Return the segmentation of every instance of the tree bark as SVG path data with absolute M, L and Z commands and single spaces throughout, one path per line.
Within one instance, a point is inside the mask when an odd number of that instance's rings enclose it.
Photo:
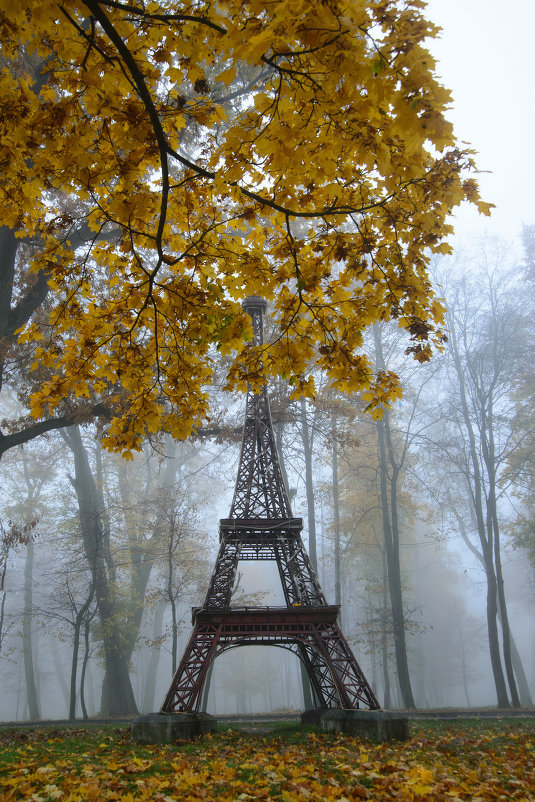
M 388 576 L 385 549 L 382 550 L 383 573 L 383 623 L 381 635 L 382 666 L 383 672 L 384 694 L 383 704 L 386 709 L 390 708 L 391 704 L 391 688 L 389 670 L 388 639 L 388 634 L 387 625 L 389 618 L 388 591 Z
M 472 470 L 472 480 L 470 485 L 472 501 L 483 558 L 487 583 L 487 600 L 486 609 L 490 659 L 496 689 L 498 705 L 505 708 L 510 706 L 501 659 L 497 621 L 498 608 L 497 601 L 497 584 L 494 561 L 493 532 L 492 528 L 487 529 L 483 507 L 483 483 L 476 444 L 476 439 L 469 410 L 464 372 L 460 358 L 455 327 L 452 322 L 450 329 L 451 350 L 458 381 L 461 406 L 461 412 L 466 433 L 468 437 L 469 458 Z
M 311 431 L 308 423 L 306 405 L 306 400 L 301 397 L 300 404 L 301 437 L 302 439 L 305 465 L 305 479 L 307 503 L 307 518 L 309 541 L 308 547 L 309 555 L 313 568 L 317 573 L 317 549 L 316 526 L 312 460 L 313 442 L 314 437 Z
M 311 543 L 314 555 L 311 561 L 315 571 L 317 571 L 316 536 L 315 519 L 315 509 L 313 491 L 309 494 L 309 488 L 312 483 L 312 462 L 310 452 L 307 460 L 306 448 L 303 442 L 305 454 L 305 469 L 306 475 L 305 479 L 307 498 L 307 517 L 309 536 L 309 554 Z M 308 673 L 304 664 L 299 660 L 300 675 L 305 709 L 312 709 L 315 705 L 312 689 Z M 282 446 L 282 423 L 278 422 L 275 426 L 275 437 L 283 481 L 290 499 L 290 492 L 288 478 Z M 301 437 L 305 437 L 303 430 L 303 413 L 306 417 L 306 404 L 301 398 Z M 307 423 L 305 418 L 306 435 L 308 447 L 310 446 Z
M 415 705 L 410 679 L 407 656 L 401 575 L 399 556 L 399 538 L 397 514 L 397 476 L 390 477 L 390 488 L 388 488 L 387 461 L 385 441 L 384 420 L 378 420 L 377 426 L 380 462 L 380 490 L 384 540 L 388 573 L 388 583 L 391 605 L 395 653 L 399 684 L 405 709 L 413 709 Z
M 70 692 L 69 713 L 69 718 L 73 721 L 76 717 L 77 672 L 80 640 L 80 635 L 82 628 L 86 622 L 86 616 L 94 596 L 94 586 L 92 583 L 87 600 L 77 612 L 75 617 L 71 667 Z
M 484 411 L 481 422 L 482 436 L 481 435 L 483 457 L 485 464 L 489 485 L 486 509 L 488 529 L 492 529 L 492 538 L 494 545 L 494 560 L 496 575 L 498 605 L 501 616 L 503 655 L 512 703 L 514 707 L 520 707 L 520 702 L 511 657 L 511 635 L 508 617 L 501 560 L 500 529 L 497 511 L 496 490 L 496 459 L 495 455 L 493 409 L 492 399 L 488 399 L 488 407 Z
M 380 500 L 388 579 L 388 584 L 391 606 L 395 655 L 399 684 L 405 708 L 410 709 L 415 707 L 408 664 L 406 642 L 406 628 L 404 614 L 399 545 L 398 483 L 400 468 L 394 456 L 394 449 L 390 427 L 390 412 L 385 408 L 382 418 L 377 420 L 376 425 L 378 443 L 379 465 Z M 378 327 L 374 327 L 374 336 L 377 366 L 381 370 L 385 369 L 381 337 Z M 388 471 L 388 465 L 390 465 L 390 477 Z
M 82 716 L 84 720 L 88 720 L 88 714 L 85 701 L 85 689 L 87 668 L 90 654 L 89 638 L 90 626 L 90 621 L 86 618 L 84 622 L 84 651 L 80 682 L 80 704 L 82 712 Z
M 113 590 L 108 579 L 105 556 L 104 539 L 97 489 L 78 427 L 69 428 L 66 435 L 69 446 L 73 452 L 75 465 L 75 477 L 72 481 L 75 488 L 78 500 L 79 516 L 83 542 L 95 589 L 95 594 L 98 613 L 100 618 L 105 665 L 102 714 L 117 715 L 138 713 L 130 679 L 122 629 L 122 623 L 118 618 L 114 603 Z
M 159 642 L 162 632 L 163 617 L 167 605 L 163 602 L 158 604 L 154 615 L 153 630 L 153 641 L 157 642 L 152 647 L 147 668 L 147 677 L 143 691 L 143 698 L 141 706 L 142 712 L 151 712 L 154 708 L 156 688 L 156 678 L 160 659 L 161 651 Z
M 510 634 L 511 658 L 517 682 L 521 705 L 530 707 L 533 703 L 531 694 L 522 662 L 515 640 L 511 631 Z M 485 562 L 482 554 L 480 550 L 474 547 L 468 536 L 464 522 L 457 510 L 453 506 L 453 512 L 458 524 L 460 533 L 465 543 L 480 563 L 485 572 Z M 501 610 L 498 602 L 497 614 L 501 625 Z
M 17 259 L 18 250 L 23 241 L 15 235 L 15 231 L 7 226 L 0 225 L 0 391 L 3 385 L 6 358 L 17 339 L 17 333 L 31 318 L 34 313 L 44 302 L 49 291 L 47 270 L 42 270 L 33 275 L 29 273 L 24 283 L 27 286 L 14 297 L 14 290 L 16 285 Z M 0 431 L 0 459 L 7 450 L 30 441 L 46 432 L 71 426 L 82 418 L 74 411 L 64 415 L 26 424 L 6 434 Z M 87 242 L 116 237 L 117 232 L 95 234 L 84 220 L 75 230 L 70 232 L 69 239 L 64 243 L 64 247 L 74 249 Z M 45 70 L 37 69 L 32 90 L 37 93 L 48 78 Z M 100 415 L 108 418 L 108 411 L 98 403 L 88 412 L 84 412 L 84 419 Z
M 459 636 L 459 640 L 461 652 L 461 665 L 463 684 L 467 707 L 471 707 L 471 703 L 468 688 L 465 651 L 464 642 L 461 626 L 459 624 L 458 632 Z
M 31 720 L 39 720 L 41 716 L 34 669 L 32 624 L 33 618 L 33 579 L 34 545 L 30 538 L 26 546 L 26 555 L 24 573 L 24 604 L 23 627 L 23 645 L 24 665 L 28 702 L 29 716 Z
M 69 688 L 64 671 L 64 666 L 57 649 L 56 644 L 52 641 L 48 641 L 49 650 L 52 657 L 52 661 L 54 665 L 55 673 L 64 701 L 66 711 L 68 711 L 69 703 Z
M 333 506 L 334 549 L 334 554 L 335 604 L 341 605 L 342 594 L 341 589 L 341 564 L 340 523 L 339 490 L 338 487 L 338 443 L 337 422 L 336 415 L 333 411 L 332 416 L 332 484 Z

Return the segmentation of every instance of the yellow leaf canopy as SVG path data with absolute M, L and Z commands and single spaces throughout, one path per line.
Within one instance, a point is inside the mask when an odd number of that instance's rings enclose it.
M 471 151 L 460 149 L 444 114 L 450 97 L 434 76 L 434 60 L 422 44 L 438 30 L 423 17 L 421 0 L 290 0 L 149 1 L 141 0 L 19 0 L 4 2 L 0 22 L 3 59 L 0 77 L 0 187 L 4 223 L 35 244 L 32 269 L 48 271 L 50 289 L 47 309 L 20 336 L 28 342 L 41 336 L 38 362 L 44 378 L 32 401 L 35 416 L 54 413 L 68 397 L 99 398 L 109 410 L 108 446 L 125 451 L 137 448 L 145 432 L 166 428 L 185 438 L 206 414 L 214 348 L 231 357 L 228 388 L 244 388 L 247 382 L 275 372 L 291 377 L 297 392 L 315 392 L 306 374 L 312 364 L 324 370 L 338 389 L 364 392 L 381 403 L 398 390 L 392 378 L 375 377 L 362 348 L 364 330 L 375 321 L 393 318 L 419 343 L 418 358 L 424 359 L 441 338 L 442 307 L 433 294 L 427 274 L 429 252 L 443 252 L 451 226 L 445 221 L 453 208 L 466 198 L 488 211 L 478 196 Z M 239 301 L 251 293 L 267 298 L 278 334 L 260 355 L 247 345 L 250 328 Z M 75 238 L 81 227 L 87 229 L 83 245 Z

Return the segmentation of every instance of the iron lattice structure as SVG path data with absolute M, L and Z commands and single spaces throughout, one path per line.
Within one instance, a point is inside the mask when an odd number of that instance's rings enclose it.
M 337 623 L 339 606 L 328 605 L 301 539 L 302 519 L 293 517 L 280 466 L 271 419 L 266 387 L 259 392 L 248 392 L 244 427 L 236 485 L 229 518 L 220 520 L 220 546 L 204 605 L 193 610 L 193 631 L 162 707 L 162 712 L 198 712 L 208 671 L 214 659 L 224 651 L 244 645 L 276 645 L 294 652 L 302 662 L 308 674 L 316 706 L 324 708 L 339 707 L 353 709 L 363 705 L 373 710 L 380 707 Z M 286 607 L 232 607 L 231 600 L 239 560 L 274 560 L 278 568 Z M 263 319 L 266 303 L 262 298 L 251 296 L 242 304 L 253 320 L 254 345 L 263 345 Z

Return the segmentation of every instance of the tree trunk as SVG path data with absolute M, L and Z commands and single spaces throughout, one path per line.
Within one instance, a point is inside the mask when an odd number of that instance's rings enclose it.
M 23 627 L 23 645 L 24 665 L 28 702 L 29 716 L 32 721 L 41 719 L 35 677 L 33 653 L 33 636 L 32 632 L 33 610 L 33 577 L 34 545 L 30 538 L 26 546 L 26 553 L 24 573 L 24 604 Z
M 468 688 L 467 676 L 466 667 L 466 661 L 464 643 L 461 626 L 459 626 L 458 630 L 461 653 L 461 667 L 462 671 L 463 687 L 465 695 L 467 707 L 471 708 L 471 703 Z
M 154 710 L 156 687 L 156 679 L 160 659 L 161 651 L 159 640 L 162 634 L 162 630 L 163 618 L 166 607 L 166 603 L 159 603 L 154 614 L 153 631 L 152 635 L 154 643 L 151 650 L 150 657 L 147 669 L 147 677 L 143 692 L 143 698 L 141 707 L 142 711 L 146 713 Z
M 500 544 L 500 538 L 497 517 L 494 510 L 494 556 L 496 568 L 497 595 L 498 605 L 498 612 L 501 621 L 502 631 L 503 655 L 509 687 L 511 699 L 513 707 L 520 707 L 520 700 L 516 683 L 511 654 L 511 635 L 506 604 L 504 584 L 501 561 Z
M 308 548 L 310 559 L 315 572 L 317 573 L 317 548 L 315 506 L 312 463 L 313 435 L 310 431 L 308 424 L 305 398 L 300 398 L 301 434 L 305 465 L 305 481 L 307 504 L 307 522 L 309 539 Z M 309 676 L 304 664 L 300 660 L 300 669 L 305 709 L 311 709 L 316 706 Z
M 483 509 L 483 484 L 475 435 L 468 405 L 466 386 L 463 367 L 461 363 L 458 348 L 455 326 L 450 324 L 451 351 L 458 380 L 461 411 L 464 425 L 468 438 L 468 449 L 471 468 L 471 478 L 470 491 L 480 542 L 487 583 L 487 602 L 486 607 L 489 650 L 498 703 L 498 707 L 510 707 L 501 658 L 497 622 L 497 585 L 494 562 L 494 552 L 492 538 L 494 529 L 486 527 Z
M 313 432 L 310 432 L 307 417 L 306 400 L 301 397 L 300 402 L 301 435 L 303 446 L 305 466 L 305 477 L 307 504 L 307 518 L 309 541 L 308 547 L 309 555 L 313 568 L 317 573 L 317 554 L 315 504 L 313 480 L 312 460 L 313 440 Z
M 176 598 L 171 594 L 170 600 L 172 620 L 172 642 L 171 646 L 172 666 L 172 675 L 174 676 L 177 668 L 178 660 L 178 632 L 177 609 Z
M 80 702 L 83 719 L 87 721 L 88 717 L 85 700 L 85 693 L 86 675 L 90 652 L 89 642 L 90 622 L 86 617 L 84 624 L 84 652 L 80 682 Z
M 499 635 L 497 623 L 498 608 L 497 599 L 497 586 L 493 562 L 487 556 L 485 559 L 485 569 L 487 580 L 487 600 L 486 609 L 490 659 L 496 686 L 498 706 L 504 708 L 510 707 L 500 654 Z
M 89 595 L 83 606 L 78 610 L 75 618 L 74 627 L 73 647 L 72 652 L 70 690 L 69 719 L 76 719 L 77 671 L 81 628 L 86 622 L 86 616 L 94 596 L 94 586 L 91 584 Z
M 389 670 L 388 641 L 388 623 L 389 619 L 388 590 L 388 576 L 385 549 L 382 550 L 383 574 L 383 623 L 381 635 L 382 666 L 383 672 L 384 694 L 384 706 L 387 710 L 391 705 L 391 688 Z
M 118 475 L 118 483 L 125 513 L 125 518 L 128 534 L 130 569 L 129 609 L 128 613 L 129 619 L 128 633 L 124 645 L 126 659 L 130 660 L 135 647 L 144 611 L 144 602 L 146 590 L 153 564 L 153 558 L 146 546 L 144 527 L 145 510 L 149 509 L 148 500 L 151 480 L 149 475 L 143 497 L 132 499 L 127 472 L 127 463 L 123 461 L 119 466 Z M 141 511 L 141 520 L 137 526 L 132 517 L 132 512 L 134 508 Z M 157 538 L 160 533 L 160 521 L 156 521 L 153 537 Z M 168 460 L 166 471 L 167 475 L 169 465 L 175 465 L 175 460 Z M 169 487 L 164 488 L 169 492 Z
M 513 667 L 518 685 L 518 689 L 521 703 L 524 707 L 533 705 L 531 694 L 525 673 L 520 655 L 517 648 L 515 639 L 510 631 L 511 658 Z M 459 526 L 459 531 L 464 541 L 474 555 L 480 563 L 484 571 L 485 569 L 485 562 L 481 551 L 474 547 L 469 539 L 464 522 L 457 510 L 453 506 L 452 510 Z M 501 611 L 498 599 L 498 619 L 501 624 Z
M 406 644 L 406 629 L 404 615 L 399 546 L 398 482 L 402 461 L 395 459 L 394 446 L 390 429 L 390 412 L 384 408 L 382 417 L 376 421 L 378 444 L 379 468 L 380 502 L 388 578 L 388 585 L 391 605 L 394 645 L 399 685 L 405 708 L 410 709 L 415 707 L 409 673 Z M 380 328 L 374 326 L 374 338 L 377 368 L 382 371 L 386 370 Z M 390 465 L 390 476 L 388 469 Z
M 0 578 L 1 585 L 0 594 L 0 652 L 1 654 L 4 635 L 5 605 L 6 597 L 6 592 L 4 589 L 4 581 L 5 575 L 6 565 L 2 565 L 1 569 L 2 575 Z
M 341 605 L 341 565 L 340 542 L 340 514 L 339 501 L 338 478 L 338 452 L 337 429 L 337 422 L 336 415 L 333 411 L 332 416 L 332 484 L 333 506 L 334 549 L 335 599 L 335 605 Z
M 385 419 L 389 413 L 385 412 L 382 420 L 377 420 L 377 428 L 379 448 L 379 462 L 381 506 L 388 577 L 388 584 L 391 604 L 394 644 L 399 684 L 405 708 L 410 709 L 414 708 L 415 704 L 411 686 L 407 657 L 401 574 L 399 558 L 399 537 L 397 507 L 397 476 L 395 472 L 388 482 L 387 462 L 385 436 Z
M 511 634 L 511 657 L 514 670 L 517 679 L 521 705 L 528 707 L 533 705 L 533 703 L 529 687 L 525 673 L 520 655 L 517 648 L 515 640 Z
M 56 676 L 64 701 L 66 711 L 68 711 L 69 703 L 69 687 L 64 672 L 64 665 L 61 659 L 56 646 L 52 641 L 48 641 L 49 648 L 54 666 Z
M 115 608 L 112 587 L 109 582 L 106 567 L 105 547 L 97 489 L 78 427 L 74 426 L 65 433 L 67 441 L 74 455 L 75 469 L 75 478 L 72 482 L 77 493 L 80 524 L 85 551 L 91 571 L 95 592 L 97 608 L 100 620 L 105 664 L 105 674 L 102 693 L 103 701 L 101 713 L 105 715 L 137 714 L 137 709 L 128 669 L 128 660 L 125 652 L 122 622 L 118 619 Z
M 0 390 L 2 390 L 4 362 L 7 344 L 12 341 L 14 333 L 12 324 L 10 325 L 12 316 L 11 303 L 13 296 L 16 256 L 21 240 L 15 237 L 15 231 L 1 224 L 0 229 Z
M 74 629 L 71 663 L 70 692 L 69 699 L 69 719 L 73 721 L 76 717 L 76 702 L 77 680 L 78 655 L 79 651 L 80 633 L 82 622 L 81 616 L 77 615 L 75 620 Z
M 201 712 L 206 712 L 208 699 L 211 685 L 214 666 L 214 659 L 210 664 L 207 672 L 203 690 L 201 708 Z
M 494 545 L 494 560 L 496 575 L 498 606 L 501 616 L 503 655 L 512 703 L 514 707 L 520 707 L 520 702 L 511 657 L 511 638 L 505 594 L 501 561 L 500 530 L 497 511 L 496 494 L 496 466 L 493 424 L 493 406 L 490 400 L 487 412 L 482 417 L 481 425 L 482 431 L 482 450 L 488 478 L 489 488 L 486 509 L 488 528 L 492 530 L 492 538 Z

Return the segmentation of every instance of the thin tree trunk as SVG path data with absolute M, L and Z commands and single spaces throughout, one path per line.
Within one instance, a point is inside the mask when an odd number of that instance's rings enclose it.
M 64 700 L 65 706 L 65 710 L 68 711 L 69 703 L 69 687 L 64 674 L 64 667 L 59 654 L 58 650 L 53 642 L 50 641 L 49 644 L 56 675 Z
M 72 654 L 70 690 L 69 719 L 75 719 L 76 717 L 77 672 L 81 627 L 85 622 L 86 616 L 94 596 L 94 586 L 91 585 L 89 595 L 85 603 L 76 614 L 74 625 L 74 633 Z
M 332 479 L 333 513 L 334 543 L 335 605 L 341 605 L 341 565 L 340 542 L 340 515 L 339 500 L 338 477 L 338 455 L 337 422 L 336 415 L 333 411 L 332 416 Z
M 169 563 L 168 586 L 168 591 L 171 609 L 172 624 L 171 629 L 171 633 L 172 641 L 171 646 L 172 668 L 172 675 L 174 676 L 177 668 L 178 658 L 178 631 L 177 608 L 176 599 L 173 586 L 174 577 L 172 557 L 171 548 L 169 550 Z
M 451 350 L 458 380 L 461 405 L 461 411 L 466 432 L 468 436 L 469 457 L 472 468 L 472 479 L 471 490 L 472 500 L 482 552 L 487 582 L 487 600 L 486 609 L 490 659 L 495 683 L 498 705 L 505 708 L 510 707 L 500 653 L 499 639 L 497 623 L 497 585 L 495 572 L 493 542 L 488 538 L 493 536 L 492 529 L 486 529 L 485 522 L 482 494 L 483 483 L 476 444 L 476 440 L 469 411 L 464 373 L 459 354 L 455 327 L 452 323 L 450 327 Z
M 511 658 L 511 637 L 505 596 L 503 575 L 501 561 L 500 532 L 497 510 L 496 495 L 496 466 L 493 425 L 493 404 L 489 402 L 488 412 L 484 415 L 481 422 L 482 430 L 482 449 L 485 462 L 489 485 L 489 489 L 486 509 L 489 526 L 492 530 L 494 549 L 494 560 L 496 576 L 498 604 L 501 615 L 503 654 L 512 703 L 514 707 L 519 707 L 520 703 Z
M 145 533 L 140 535 L 135 521 L 131 520 L 134 507 L 140 510 L 141 516 L 140 527 L 143 531 L 143 519 L 149 506 L 147 502 L 151 479 L 150 474 L 142 498 L 132 499 L 128 479 L 126 464 L 123 460 L 119 465 L 118 476 L 119 489 L 125 512 L 125 521 L 127 526 L 129 547 L 130 567 L 129 576 L 130 580 L 129 597 L 129 620 L 128 635 L 124 641 L 125 658 L 129 661 L 132 657 L 142 620 L 144 609 L 144 602 L 146 590 L 153 564 L 153 557 L 149 553 L 144 542 Z M 159 521 L 157 521 L 153 537 L 159 533 Z M 169 460 L 167 465 L 175 461 Z
M 76 702 L 77 680 L 77 675 L 78 657 L 80 638 L 80 631 L 82 623 L 81 617 L 78 614 L 75 619 L 71 663 L 70 691 L 69 702 L 69 719 L 73 721 L 76 717 Z
M 389 671 L 388 642 L 388 631 L 387 627 L 389 618 L 388 591 L 388 578 L 385 549 L 381 550 L 383 567 L 383 624 L 381 636 L 382 663 L 384 690 L 384 706 L 387 710 L 391 705 L 391 689 Z
M 384 420 L 377 420 L 377 427 L 380 463 L 379 467 L 380 477 L 380 491 L 384 538 L 388 575 L 388 585 L 390 595 L 396 663 L 400 688 L 403 698 L 404 707 L 408 709 L 414 708 L 415 704 L 410 681 L 406 645 L 401 576 L 399 557 L 399 534 L 397 528 L 397 493 L 396 476 L 390 477 L 390 500 L 388 490 L 387 461 L 385 438 L 385 424 Z M 390 520 L 393 513 L 394 519 Z
M 305 399 L 301 397 L 300 402 L 301 436 L 303 445 L 305 465 L 305 479 L 307 503 L 307 517 L 309 541 L 309 555 L 313 568 L 317 573 L 317 559 L 316 526 L 315 505 L 312 463 L 313 435 L 310 431 L 307 418 L 306 403 Z
M 23 627 L 23 644 L 24 666 L 30 720 L 39 720 L 41 717 L 40 713 L 38 695 L 35 677 L 33 651 L 33 636 L 32 632 L 33 610 L 33 576 L 34 546 L 30 538 L 26 546 L 26 553 L 24 573 L 24 604 Z
M 153 641 L 158 642 L 152 647 L 147 670 L 147 678 L 144 689 L 142 707 L 142 712 L 151 712 L 154 708 L 156 689 L 156 678 L 161 654 L 161 650 L 159 640 L 162 634 L 163 617 L 166 608 L 166 604 L 162 602 L 157 605 L 154 617 L 153 628 Z
M 80 682 L 80 702 L 83 719 L 87 721 L 88 717 L 85 700 L 85 693 L 86 675 L 90 651 L 89 640 L 90 624 L 90 620 L 86 618 L 84 625 L 84 652 Z
M 395 656 L 399 685 L 405 709 L 413 709 L 415 704 L 410 679 L 408 664 L 406 642 L 406 630 L 403 603 L 399 546 L 399 523 L 397 490 L 400 467 L 394 456 L 394 449 L 390 428 L 390 415 L 388 409 L 384 409 L 382 418 L 377 420 L 376 425 L 378 441 L 379 464 L 380 502 L 382 516 L 383 530 L 392 618 Z M 377 368 L 384 371 L 385 365 L 380 330 L 376 325 L 374 331 L 374 338 Z M 391 476 L 388 475 L 388 464 L 390 464 Z
M 2 576 L 0 579 L 1 583 L 0 597 L 1 595 L 0 604 L 0 652 L 1 654 L 4 635 L 5 606 L 6 596 L 6 591 L 3 589 L 5 576 L 6 567 L 4 564 L 2 567 Z
M 284 424 L 283 421 L 277 421 L 273 425 L 277 450 L 283 482 L 289 499 L 291 504 L 291 496 L 288 477 L 286 469 L 283 448 L 283 428 Z
M 207 708 L 208 697 L 209 695 L 212 679 L 214 665 L 214 661 L 212 661 L 208 669 L 204 686 L 203 691 L 201 707 L 201 712 L 206 712 Z
M 316 520 L 315 511 L 315 503 L 313 481 L 312 459 L 313 437 L 309 430 L 306 408 L 306 400 L 301 397 L 300 402 L 301 434 L 305 464 L 305 481 L 307 504 L 307 520 L 309 539 L 309 556 L 315 572 L 317 572 Z M 316 706 L 309 676 L 304 664 L 300 660 L 300 669 L 305 709 L 311 709 Z
M 520 707 L 520 700 L 516 683 L 515 678 L 511 654 L 511 634 L 508 617 L 501 560 L 500 545 L 500 537 L 496 513 L 494 508 L 494 556 L 496 568 L 498 611 L 501 623 L 502 631 L 503 655 L 509 687 L 511 699 L 513 707 Z
M 532 698 L 520 655 L 518 651 L 514 637 L 511 635 L 511 657 L 518 684 L 518 688 L 521 702 L 522 705 L 528 707 L 533 705 Z
M 467 706 L 469 708 L 471 707 L 471 703 L 468 688 L 466 668 L 466 661 L 464 643 L 461 626 L 459 625 L 458 631 L 460 644 L 463 687 L 465 695 Z
M 511 658 L 513 667 L 518 685 L 518 688 L 521 704 L 528 707 L 533 704 L 531 694 L 521 658 L 514 637 L 510 631 Z M 464 541 L 472 553 L 480 563 L 485 572 L 485 562 L 481 551 L 472 544 L 468 536 L 464 522 L 454 505 L 453 501 L 451 501 L 452 511 L 457 521 L 459 527 L 459 531 Z M 498 599 L 498 619 L 501 625 L 501 611 Z

